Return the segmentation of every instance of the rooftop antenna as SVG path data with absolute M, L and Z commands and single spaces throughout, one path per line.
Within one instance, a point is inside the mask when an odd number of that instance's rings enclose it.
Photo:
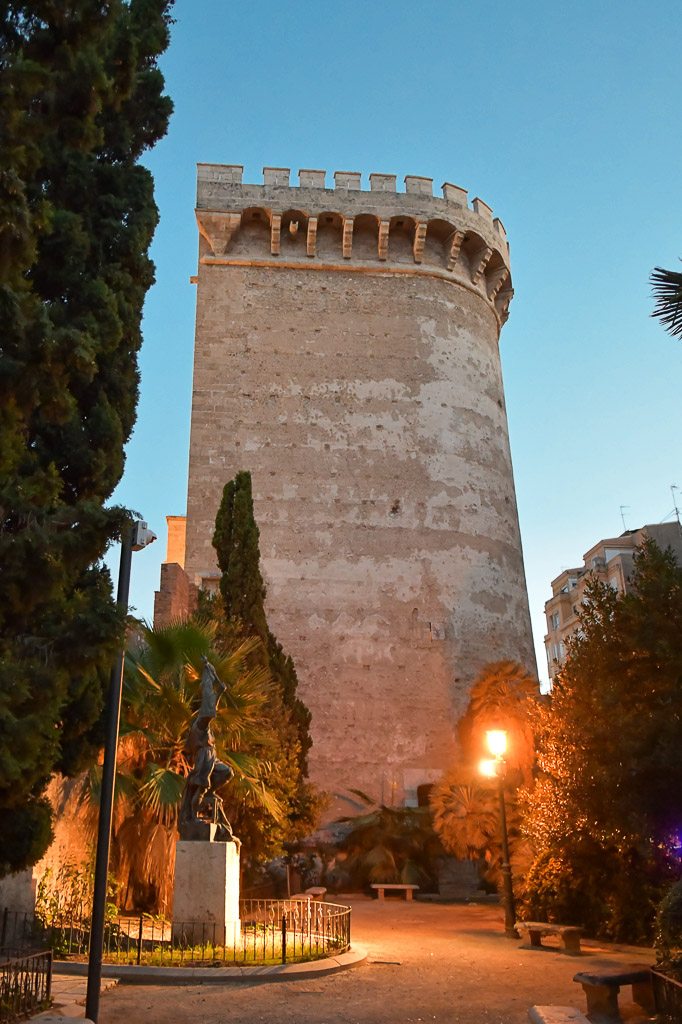
M 670 488 L 673 499 L 674 511 L 677 521 L 679 527 L 680 525 L 680 510 L 677 504 L 677 500 L 675 492 L 681 489 L 675 485 L 670 485 Z
M 631 506 L 621 505 L 620 508 L 620 512 L 623 526 L 623 530 L 626 531 L 627 529 L 625 519 L 625 510 L 629 510 Z

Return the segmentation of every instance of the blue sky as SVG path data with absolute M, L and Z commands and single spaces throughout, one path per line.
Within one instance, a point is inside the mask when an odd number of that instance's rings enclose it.
M 152 249 L 157 279 L 145 306 L 141 396 L 135 433 L 128 447 L 126 473 L 114 497 L 142 514 L 160 540 L 134 559 L 131 599 L 139 614 L 150 618 L 166 542 L 165 515 L 185 512 L 192 369 L 197 238 L 194 212 L 196 162 L 243 163 L 245 181 L 260 182 L 263 165 L 394 173 L 421 174 L 457 184 L 491 205 L 509 233 L 515 296 L 500 343 L 530 602 L 541 678 L 546 676 L 543 604 L 550 594 L 550 580 L 601 538 L 622 532 L 620 505 L 626 505 L 626 527 L 661 521 L 673 508 L 670 484 L 682 484 L 679 449 L 682 343 L 669 337 L 650 315 L 652 305 L 648 277 L 655 264 L 676 268 L 682 251 L 681 24 L 679 3 L 599 0 L 464 3 L 308 2 L 230 4 L 214 0 L 178 0 L 171 46 L 161 63 L 175 108 L 168 135 L 149 156 L 161 217 Z

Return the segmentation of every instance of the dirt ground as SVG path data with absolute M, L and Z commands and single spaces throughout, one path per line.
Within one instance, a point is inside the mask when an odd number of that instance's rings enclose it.
M 397 1024 L 432 1021 L 469 1024 L 527 1024 L 527 1010 L 534 1004 L 572 1005 L 585 1013 L 585 1000 L 581 987 L 571 980 L 576 971 L 601 966 L 654 962 L 650 950 L 585 943 L 581 957 L 563 955 L 556 949 L 524 949 L 504 935 L 502 910 L 496 905 L 454 905 L 388 900 L 382 902 L 351 896 L 353 947 L 361 946 L 368 952 L 367 964 L 317 980 L 267 983 L 243 981 L 227 985 L 137 986 L 120 984 L 102 996 L 99 1023 L 109 1024 L 162 1024 L 193 1019 L 208 1024 Z M 648 1019 L 630 1000 L 630 988 L 621 990 L 621 1008 L 627 1024 L 641 1024 Z

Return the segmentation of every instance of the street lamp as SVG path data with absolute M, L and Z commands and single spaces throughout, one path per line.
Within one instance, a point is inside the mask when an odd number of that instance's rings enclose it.
M 480 762 L 479 769 L 482 774 L 498 780 L 502 858 L 501 868 L 503 885 L 503 896 L 505 908 L 505 935 L 510 938 L 517 938 L 515 927 L 516 922 L 508 839 L 505 802 L 504 795 L 504 779 L 506 762 L 503 756 L 506 751 L 506 730 L 491 730 L 486 732 L 487 744 L 493 759 L 487 759 Z
M 85 1017 L 97 1024 L 101 981 L 104 929 L 112 822 L 114 789 L 125 649 L 121 647 L 116 661 L 111 671 L 106 710 L 104 755 L 102 773 L 93 897 Z M 128 608 L 132 553 L 145 547 L 156 539 L 156 535 L 147 527 L 147 523 L 138 520 L 131 524 L 122 536 L 117 596 L 117 607 L 122 616 L 127 616 Z

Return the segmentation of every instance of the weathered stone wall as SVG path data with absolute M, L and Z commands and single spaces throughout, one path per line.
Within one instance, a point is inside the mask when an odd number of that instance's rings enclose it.
M 34 911 L 37 885 L 47 870 L 51 869 L 53 878 L 67 861 L 79 865 L 88 861 L 95 834 L 89 831 L 84 814 L 79 804 L 79 794 L 82 783 L 82 777 L 70 780 L 55 775 L 48 786 L 46 794 L 54 809 L 53 829 L 55 838 L 44 857 L 33 867 L 0 879 L 0 912 L 6 907 L 12 911 L 30 914 Z
M 358 192 L 359 175 L 334 191 L 320 188 L 319 172 L 300 172 L 318 185 L 289 189 L 278 169 L 271 169 L 266 186 L 240 185 L 239 169 L 200 165 L 197 217 L 201 231 L 185 565 L 191 582 L 209 581 L 217 575 L 211 536 L 222 487 L 239 469 L 251 470 L 272 629 L 296 662 L 302 697 L 313 711 L 311 776 L 335 794 L 357 786 L 379 800 L 416 802 L 416 786 L 435 779 L 453 756 L 456 722 L 466 706 L 468 687 L 484 661 L 509 656 L 534 666 L 498 349 L 499 332 L 511 297 L 506 236 L 486 205 L 477 200 L 470 211 L 464 190 L 444 185 L 445 199 L 432 198 L 429 179 L 405 179 L 411 191 L 396 195 L 392 176 L 373 176 L 371 193 Z

